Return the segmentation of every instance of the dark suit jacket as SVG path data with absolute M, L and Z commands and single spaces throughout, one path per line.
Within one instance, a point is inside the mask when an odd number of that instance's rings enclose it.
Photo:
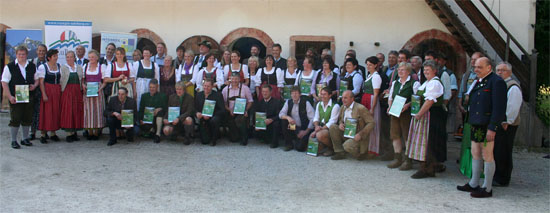
M 137 121 L 138 117 L 137 108 L 136 103 L 134 99 L 130 97 L 127 97 L 123 105 L 118 98 L 118 96 L 112 96 L 114 97 L 110 97 L 110 99 L 104 111 L 105 116 L 107 117 L 112 116 L 112 113 L 115 112 L 121 113 L 121 109 L 128 110 L 133 110 L 134 120 L 135 121 Z
M 481 83 L 476 83 L 476 84 L 470 93 L 469 104 L 469 123 L 473 125 L 478 125 L 487 126 L 489 130 L 496 131 L 502 121 L 505 121 L 506 117 L 507 91 L 507 86 L 503 79 L 496 75 L 496 74 L 492 72 L 481 81 Z
M 183 101 L 180 102 L 179 96 L 176 95 L 178 94 L 172 94 L 169 98 L 168 103 L 168 107 L 180 107 L 180 116 L 178 116 L 178 120 L 183 120 L 188 117 L 194 117 L 196 112 L 195 110 L 193 97 L 190 95 L 186 93 L 184 93 L 183 97 Z M 164 118 L 167 119 L 168 117 L 168 113 L 165 113 L 165 114 Z
M 223 119 L 224 113 L 225 115 L 226 110 L 224 106 L 224 101 L 222 96 L 219 92 L 213 91 L 211 93 L 206 99 L 211 100 L 215 100 L 216 102 L 214 110 L 213 116 L 219 117 Z M 204 91 L 200 91 L 202 92 L 197 93 L 195 97 L 195 108 L 198 112 L 202 112 L 203 106 L 204 106 L 205 96 Z
M 275 65 L 276 68 L 280 68 L 283 71 L 287 69 L 287 61 L 286 59 L 281 57 L 279 60 L 279 61 L 276 62 Z
M 267 119 L 271 119 L 275 121 L 279 119 L 279 113 L 282 107 L 281 103 L 278 99 L 272 98 L 267 102 L 266 103 L 263 99 L 261 100 L 257 100 L 254 104 L 254 108 L 256 112 L 262 112 L 266 113 L 266 117 Z

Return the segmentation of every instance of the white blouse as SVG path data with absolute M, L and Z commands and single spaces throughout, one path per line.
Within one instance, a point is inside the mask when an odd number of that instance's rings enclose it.
M 229 76 L 229 73 L 232 72 L 239 72 L 240 70 L 240 66 L 233 67 L 232 64 L 227 64 L 229 65 L 225 65 L 223 69 L 224 71 L 224 77 L 225 81 L 227 81 Z M 244 77 L 244 79 L 249 79 L 250 77 L 248 69 L 248 67 L 246 64 L 242 64 L 242 68 Z
M 135 71 L 133 66 L 129 65 L 127 66 L 125 62 L 123 65 L 123 67 L 119 67 L 117 63 L 115 63 L 116 65 L 116 70 L 117 72 L 130 71 L 130 75 L 129 78 L 135 78 L 137 73 L 137 71 Z M 107 66 L 105 72 L 104 70 L 104 75 L 107 77 L 111 77 L 111 70 L 115 71 L 112 67 L 112 63 L 108 65 Z
M 417 81 L 416 80 L 413 84 L 412 88 L 413 90 L 413 94 L 416 94 L 418 90 L 419 87 L 421 86 L 419 82 Z M 389 91 L 390 96 L 387 98 L 391 101 L 393 99 L 392 97 L 394 89 L 393 88 L 395 87 L 391 86 L 390 89 L 390 93 Z M 412 77 L 408 76 L 405 82 L 401 84 L 400 88 L 399 86 L 399 91 L 401 90 L 404 84 L 411 80 L 411 78 Z M 399 79 L 398 80 L 394 80 L 392 83 L 392 85 L 396 85 L 395 84 Z
M 363 82 L 366 82 L 371 79 L 372 79 L 372 83 L 373 89 L 380 89 L 382 81 L 382 80 L 378 72 L 373 72 L 375 73 L 371 74 L 367 72 L 367 77 L 365 81 Z
M 133 65 L 133 71 L 134 73 L 129 74 L 132 76 L 138 77 L 137 76 L 139 68 L 139 61 L 135 61 Z M 159 67 L 157 63 L 154 63 L 154 68 L 155 76 L 154 78 L 158 80 L 160 80 L 160 76 Z M 143 60 L 140 60 L 142 64 L 144 70 L 145 69 L 152 69 L 152 63 L 153 65 L 152 61 L 149 66 L 146 66 L 144 62 L 143 64 Z
M 192 65 L 189 69 L 189 74 L 192 74 L 190 82 L 194 84 L 196 84 L 196 78 L 199 71 L 199 67 L 201 66 L 196 65 Z M 186 72 L 184 68 L 185 66 L 185 62 L 181 64 L 180 64 L 178 68 L 175 71 L 175 75 L 176 82 L 182 81 L 181 80 L 181 76 Z
M 444 89 L 442 84 L 438 81 L 438 77 L 435 77 L 430 80 L 425 82 L 417 89 L 420 90 L 425 90 L 424 94 L 425 100 L 433 100 L 435 104 L 436 103 L 438 98 L 444 94 Z
M 60 71 L 57 67 L 57 64 L 55 68 L 57 70 L 52 70 L 47 63 L 43 63 L 45 64 L 40 65 L 38 69 L 37 70 L 36 74 L 38 78 L 45 78 L 46 71 L 45 66 L 47 66 L 49 72 L 52 73 L 58 73 Z
M 277 87 L 281 88 L 284 87 L 284 80 L 283 73 L 280 68 L 272 67 L 272 69 L 268 71 L 267 72 L 266 67 L 265 67 L 258 70 L 255 77 L 255 82 L 257 86 L 260 86 L 262 82 L 261 76 L 263 72 L 264 73 L 268 75 L 273 74 L 274 72 L 276 73 L 277 83 Z

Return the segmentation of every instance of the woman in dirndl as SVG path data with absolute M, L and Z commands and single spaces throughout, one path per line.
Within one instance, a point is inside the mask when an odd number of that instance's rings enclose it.
M 312 106 L 317 106 L 314 102 L 313 95 L 316 91 L 315 79 L 317 78 L 317 71 L 313 70 L 315 61 L 313 57 L 306 56 L 303 62 L 303 71 L 301 71 L 297 78 L 295 82 L 295 86 L 299 86 L 300 87 L 301 97 L 309 101 Z
M 266 55 L 265 61 L 266 67 L 259 69 L 257 73 L 255 78 L 256 84 L 256 92 L 258 97 L 258 101 L 263 99 L 262 93 L 261 95 L 260 88 L 265 84 L 272 86 L 272 97 L 277 99 L 281 99 L 281 93 L 284 83 L 283 75 L 282 71 L 274 66 L 274 57 L 271 55 Z
M 112 88 L 109 97 L 118 96 L 118 92 L 119 88 L 123 87 L 128 90 L 128 97 L 134 97 L 135 92 L 135 86 L 134 82 L 135 76 L 135 72 L 133 66 L 128 63 L 127 61 L 125 49 L 121 47 L 117 47 L 115 54 L 115 58 L 111 64 L 107 65 L 106 69 L 104 72 L 105 77 L 104 81 L 107 83 L 112 83 Z
M 105 104 L 103 90 L 105 86 L 103 73 L 106 69 L 106 65 L 98 63 L 99 53 L 95 50 L 90 50 L 88 54 L 89 63 L 85 64 L 83 68 L 84 72 L 84 78 L 82 82 L 82 86 L 84 95 L 83 97 L 84 109 L 84 123 L 83 127 L 88 130 L 87 140 L 98 140 L 100 135 L 101 129 L 105 126 L 104 110 Z M 95 83 L 99 84 L 97 94 L 88 94 L 87 89 L 88 84 L 95 84 Z
M 187 93 L 193 97 L 194 97 L 195 93 L 196 76 L 199 71 L 199 69 L 200 65 L 197 65 L 193 63 L 194 53 L 192 50 L 187 50 L 184 54 L 184 62 L 176 69 L 175 74 L 175 79 L 176 83 L 182 81 L 183 81 L 185 85 L 185 89 L 186 93 Z
M 160 77 L 159 68 L 158 64 L 155 63 L 150 60 L 152 50 L 147 47 L 143 48 L 143 59 L 135 62 L 133 66 L 136 78 L 136 89 L 134 93 L 137 106 L 139 106 L 142 94 L 149 92 L 149 81 L 152 79 L 157 79 L 160 83 Z
M 375 125 L 369 136 L 370 137 L 369 144 L 369 154 L 379 155 L 380 132 L 381 128 L 380 121 L 380 108 L 379 101 L 380 89 L 382 82 L 381 77 L 377 71 L 378 57 L 372 56 L 367 58 L 365 62 L 367 70 L 366 79 L 363 83 L 363 94 L 361 100 L 361 104 L 365 106 L 369 111 L 372 117 L 373 116 Z
M 69 50 L 66 54 L 66 62 L 68 63 L 61 67 L 61 89 L 62 93 L 61 100 L 61 128 L 67 132 L 66 142 L 71 142 L 80 140 L 77 136 L 76 131 L 83 129 L 83 101 L 81 83 L 83 72 L 82 66 L 75 64 L 75 53 Z
M 175 85 L 176 81 L 175 76 L 175 68 L 173 65 L 172 60 L 173 60 L 172 56 L 168 55 L 166 55 L 164 60 L 164 64 L 160 69 L 160 88 L 159 92 L 163 93 L 168 97 L 173 94 L 175 94 Z
M 406 152 L 410 159 L 420 161 L 422 167 L 410 178 L 417 179 L 435 176 L 434 166 L 436 162 L 444 157 L 446 158 L 446 153 L 442 153 L 440 146 L 447 142 L 441 140 L 445 135 L 444 128 L 445 124 L 443 119 L 446 114 L 443 108 L 443 95 L 444 91 L 443 86 L 440 80 L 437 76 L 437 66 L 435 61 L 431 60 L 427 60 L 424 64 L 424 74 L 427 80 L 419 87 L 416 95 L 420 96 L 420 110 L 411 120 L 406 148 Z
M 50 139 L 54 141 L 59 141 L 59 137 L 56 135 L 56 131 L 60 129 L 61 107 L 61 88 L 60 79 L 61 77 L 60 66 L 57 62 L 58 58 L 58 50 L 52 49 L 46 53 L 47 63 L 41 65 L 37 70 L 37 75 L 39 79 L 40 87 L 42 96 L 40 104 L 39 130 L 41 130 L 40 142 L 44 144 L 48 142 L 45 136 L 46 136 L 47 131 L 50 131 Z

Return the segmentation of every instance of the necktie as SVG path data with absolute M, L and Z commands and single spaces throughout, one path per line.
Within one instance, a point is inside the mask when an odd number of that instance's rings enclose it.
M 83 64 L 82 63 L 82 60 L 80 58 L 77 63 L 79 65 Z

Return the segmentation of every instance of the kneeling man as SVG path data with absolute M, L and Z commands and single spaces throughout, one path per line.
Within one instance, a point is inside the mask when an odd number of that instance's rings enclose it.
M 285 102 L 279 114 L 279 117 L 282 121 L 282 131 L 285 142 L 285 151 L 289 151 L 293 148 L 300 152 L 304 152 L 307 148 L 309 136 L 313 128 L 313 124 L 314 110 L 310 103 L 305 99 L 301 97 L 300 89 L 297 85 L 291 88 L 291 99 Z
M 193 97 L 190 94 L 186 93 L 186 85 L 184 81 L 176 82 L 175 88 L 177 93 L 170 95 L 168 102 L 168 107 L 175 107 L 176 111 L 179 108 L 178 116 L 171 121 L 169 121 L 169 114 L 170 108 L 164 115 L 164 121 L 163 119 L 164 126 L 163 131 L 164 135 L 169 136 L 171 140 L 176 141 L 178 134 L 185 136 L 184 137 L 184 144 L 188 146 L 191 142 L 191 136 L 194 131 L 194 123 L 193 116 L 195 112 L 194 103 Z
M 334 125 L 338 125 L 338 115 L 340 108 L 338 104 L 332 101 L 331 96 L 332 92 L 330 87 L 325 87 L 321 90 L 320 95 L 321 101 L 317 105 L 315 109 L 315 113 L 313 122 L 314 126 L 314 131 L 310 137 L 313 138 L 317 138 L 320 146 L 319 148 L 320 152 L 319 154 L 323 154 L 325 156 L 332 156 L 334 152 L 333 153 L 332 143 L 330 139 L 329 132 L 329 128 Z M 323 148 L 326 147 L 326 149 Z
M 145 137 L 149 137 L 154 134 L 153 138 L 155 143 L 160 143 L 160 136 L 164 114 L 165 114 L 167 109 L 166 106 L 167 98 L 165 94 L 161 92 L 158 92 L 158 81 L 155 79 L 151 79 L 149 83 L 149 93 L 144 93 L 141 98 L 139 109 L 139 118 L 140 130 Z M 145 112 L 146 108 L 147 110 L 151 109 L 153 110 L 151 123 L 144 121 Z
M 132 142 L 134 141 L 134 131 L 133 127 L 124 127 L 126 128 L 121 127 L 123 118 L 121 114 L 122 110 L 132 110 L 134 122 L 137 118 L 136 108 L 137 109 L 135 100 L 131 97 L 127 97 L 128 93 L 127 89 L 121 86 L 118 91 L 118 95 L 110 98 L 110 99 L 104 113 L 107 118 L 107 121 L 109 129 L 110 139 L 107 145 L 111 146 L 117 143 L 116 130 L 119 129 L 126 129 L 126 135 L 127 141 Z

